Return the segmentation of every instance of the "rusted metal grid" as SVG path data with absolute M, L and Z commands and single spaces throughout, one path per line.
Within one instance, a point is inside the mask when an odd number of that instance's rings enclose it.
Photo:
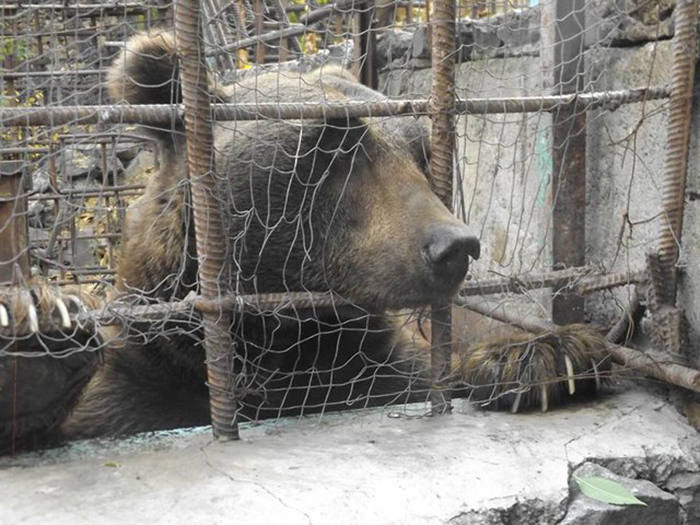
M 120 129 L 108 130 L 101 126 L 82 126 L 68 120 L 61 125 L 47 122 L 40 126 L 4 127 L 0 142 L 3 171 L 7 184 L 12 177 L 20 183 L 15 190 L 23 199 L 19 209 L 7 201 L 1 206 L 9 213 L 21 213 L 30 233 L 24 245 L 22 260 L 31 253 L 35 273 L 56 284 L 81 284 L 110 285 L 115 271 L 115 251 L 121 236 L 121 225 L 127 203 L 142 194 L 143 184 L 121 183 L 123 167 L 119 157 L 124 150 L 141 150 L 145 138 Z M 2 15 L 2 62 L 0 70 L 0 91 L 4 107 L 40 107 L 77 104 L 99 104 L 102 100 L 101 79 L 115 49 L 108 46 L 108 40 L 128 34 L 126 28 L 142 30 L 152 26 L 169 23 L 168 5 L 162 2 L 111 4 L 55 4 L 48 1 L 25 4 L 4 3 L 0 8 Z M 29 277 L 29 267 L 23 265 L 22 279 Z
M 432 99 L 432 108 L 428 99 L 369 105 L 361 104 L 346 106 L 298 105 L 286 107 L 276 106 L 214 105 L 214 118 L 229 120 L 243 120 L 263 117 L 279 119 L 304 117 L 309 118 L 337 115 L 365 116 L 430 114 L 436 123 L 446 115 L 451 117 L 456 113 L 520 113 L 528 111 L 560 111 L 567 108 L 576 108 L 577 114 L 598 107 L 615 107 L 628 102 L 668 97 L 667 88 L 645 88 L 617 93 L 578 94 L 525 98 L 519 97 L 496 99 L 459 101 L 447 110 L 439 109 L 437 99 L 451 91 L 440 80 L 436 80 L 436 90 Z M 63 122 L 104 125 L 115 122 L 153 123 L 171 120 L 172 107 L 128 108 L 102 106 L 98 109 L 89 107 L 73 107 L 68 109 L 52 108 L 41 109 L 23 108 L 2 110 L 0 114 L 4 124 L 15 126 L 33 126 L 50 123 L 57 125 Z M 233 299 L 210 302 L 199 302 L 198 310 L 219 317 L 224 309 L 233 307 L 231 301 L 237 305 L 266 300 L 265 296 L 252 299 Z M 441 172 L 449 173 L 450 185 L 452 169 L 445 166 L 452 163 L 450 148 L 449 159 L 443 154 L 433 158 L 434 166 L 433 174 Z M 138 191 L 143 187 L 136 185 L 100 190 L 99 197 L 115 192 L 115 200 L 126 191 Z M 440 46 L 440 38 L 435 38 L 438 28 L 444 31 L 444 19 L 437 16 L 439 10 L 437 4 L 433 19 L 434 45 Z M 657 376 L 674 383 L 697 389 L 697 380 L 690 381 L 674 379 L 674 372 L 664 372 L 665 376 Z M 434 71 L 443 67 L 450 71 L 449 60 L 445 60 L 452 52 L 448 52 L 434 67 Z M 663 369 L 663 365 L 645 363 L 642 370 L 655 376 L 653 369 Z M 618 358 L 629 363 L 641 356 L 622 352 Z M 66 193 L 57 192 L 29 198 L 49 200 Z M 289 297 L 271 298 L 281 307 L 290 302 Z M 439 348 L 451 338 L 436 336 L 435 347 Z M 451 189 L 443 189 L 439 193 L 443 199 L 451 201 Z M 187 120 L 187 101 L 183 107 L 178 108 L 178 114 Z M 496 286 L 507 287 L 512 286 L 512 279 L 502 279 Z M 628 284 L 631 279 L 624 277 L 612 285 Z M 61 241 L 72 242 L 75 238 L 71 230 L 71 239 L 62 239 L 59 234 L 55 242 Z M 224 420 L 233 421 L 232 413 L 228 407 Z M 439 351 L 442 362 L 437 368 L 444 368 L 444 351 Z M 680 94 L 678 99 L 687 103 L 689 96 Z M 688 89 L 686 83 L 682 89 L 675 82 L 672 90 Z M 202 300 L 207 301 L 213 299 L 204 292 Z M 443 407 L 446 401 L 442 397 L 438 404 Z M 15 154 L 22 154 L 20 146 Z M 433 61 L 440 53 L 434 52 Z M 441 140 L 437 145 L 446 144 Z M 68 195 L 76 195 L 69 190 Z M 442 101 L 449 105 L 451 101 Z M 440 167 L 440 158 L 444 164 Z M 680 370 L 684 375 L 688 371 Z M 680 230 L 677 225 L 674 231 Z M 515 325 L 519 323 L 511 319 Z

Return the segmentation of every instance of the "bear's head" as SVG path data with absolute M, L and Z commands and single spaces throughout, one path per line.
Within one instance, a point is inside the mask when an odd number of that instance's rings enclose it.
M 403 130 L 395 121 L 388 127 L 379 122 L 362 119 L 337 119 L 323 122 L 315 121 L 259 122 L 237 123 L 226 137 L 218 139 L 221 161 L 218 173 L 225 176 L 221 194 L 227 193 L 231 253 L 239 291 L 246 293 L 265 293 L 285 291 L 333 291 L 348 300 L 374 310 L 420 307 L 451 297 L 458 289 L 466 274 L 469 257 L 479 258 L 479 242 L 471 230 L 453 216 L 432 191 L 416 151 L 423 146 L 411 129 Z
M 234 291 L 241 293 L 268 293 L 290 291 L 335 292 L 346 299 L 374 311 L 425 306 L 455 294 L 466 274 L 469 257 L 478 258 L 480 245 L 474 234 L 448 211 L 431 190 L 427 177 L 429 154 L 427 131 L 414 117 L 357 119 L 347 118 L 284 120 L 261 118 L 254 121 L 216 122 L 215 138 L 217 187 L 229 235 L 215 242 L 228 243 Z M 218 100 L 271 105 L 328 102 L 382 102 L 384 96 L 359 84 L 348 72 L 331 66 L 306 75 L 284 72 L 260 73 L 215 92 Z M 168 103 L 180 100 L 178 65 L 174 37 L 165 31 L 133 37 L 108 74 L 111 98 L 134 103 Z M 163 240 L 158 243 L 158 270 L 148 263 L 150 233 L 133 242 L 132 262 L 121 266 L 120 275 L 127 286 L 152 290 L 168 287 L 179 271 L 181 248 Z M 167 193 L 179 187 L 188 161 L 180 122 L 173 129 L 165 126 L 154 129 L 163 146 L 165 164 L 149 191 L 168 206 Z M 171 228 L 174 221 L 162 219 L 160 207 L 153 207 L 148 228 Z M 194 286 L 196 271 L 192 258 L 187 258 L 188 286 Z M 168 229 L 161 239 L 176 238 Z M 166 265 L 164 252 L 174 254 Z

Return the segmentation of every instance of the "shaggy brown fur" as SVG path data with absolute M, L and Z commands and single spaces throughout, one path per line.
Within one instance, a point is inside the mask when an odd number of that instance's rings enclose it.
M 536 408 L 546 411 L 550 405 L 556 405 L 571 399 L 591 396 L 598 392 L 605 383 L 610 374 L 611 360 L 604 337 L 587 325 L 569 325 L 552 332 L 512 334 L 471 346 L 465 353 L 455 355 L 455 378 L 466 385 L 469 397 L 485 408 L 496 409 L 508 409 L 515 412 Z
M 77 402 L 82 391 L 95 372 L 99 363 L 102 341 L 90 326 L 72 323 L 69 316 L 96 306 L 97 301 L 90 297 L 80 297 L 69 289 L 59 290 L 36 280 L 31 289 L 9 288 L 0 289 L 0 354 L 10 354 L 0 357 L 0 454 L 46 446 L 61 439 L 60 425 Z
M 425 176 L 427 133 L 409 118 L 404 126 L 385 119 L 341 119 L 325 121 L 285 121 L 219 122 L 215 130 L 217 193 L 226 216 L 227 239 L 222 239 L 233 264 L 235 286 L 240 293 L 299 291 L 334 292 L 360 306 L 346 306 L 333 311 L 245 314 L 231 328 L 240 359 L 238 372 L 243 418 L 252 419 L 426 398 L 425 343 L 408 341 L 388 310 L 424 306 L 455 294 L 465 273 L 467 255 L 478 256 L 478 243 L 474 238 L 457 274 L 436 270 L 426 263 L 423 251 L 434 227 L 450 227 L 467 236 L 467 229 L 433 196 Z M 90 384 L 84 399 L 63 429 L 71 436 L 119 435 L 133 432 L 209 423 L 204 357 L 199 326 L 178 320 L 155 327 L 146 324 L 127 326 L 126 347 L 108 352 L 105 365 Z M 149 183 L 146 194 L 128 215 L 118 279 L 119 291 L 162 300 L 181 298 L 197 287 L 191 212 L 186 198 L 186 155 L 184 139 L 177 126 L 162 142 L 162 167 Z M 172 39 L 160 33 L 132 39 L 110 74 L 110 91 L 131 103 L 152 102 L 179 90 L 173 83 Z M 336 68 L 305 75 L 264 75 L 236 84 L 229 95 L 238 102 L 300 102 L 362 98 L 375 101 L 380 95 L 358 85 Z M 144 64 L 143 57 L 158 57 L 158 64 Z
M 411 119 L 340 119 L 333 120 L 220 122 L 215 125 L 217 196 L 225 217 L 226 238 L 211 240 L 224 247 L 231 262 L 231 275 L 221 275 L 239 294 L 295 291 L 334 292 L 356 305 L 323 310 L 287 312 L 266 311 L 237 315 L 230 329 L 236 348 L 237 391 L 243 420 L 427 399 L 429 385 L 427 342 L 404 329 L 394 312 L 448 300 L 462 284 L 469 256 L 479 257 L 478 240 L 436 199 L 426 178 L 428 164 L 427 131 L 422 122 Z M 45 437 L 119 436 L 136 432 L 208 424 L 210 415 L 200 323 L 188 318 L 172 318 L 163 323 L 135 322 L 124 326 L 117 345 L 112 338 L 103 366 L 95 373 L 77 407 L 61 427 L 62 435 L 55 431 L 58 416 L 51 418 Z M 150 130 L 160 139 L 160 171 L 149 180 L 145 194 L 128 213 L 118 271 L 117 290 L 141 301 L 172 301 L 197 291 L 197 261 L 187 188 L 186 147 L 180 122 Z M 164 32 L 132 38 L 109 74 L 109 91 L 116 100 L 132 103 L 160 103 L 180 100 L 176 56 L 172 37 Z M 590 361 L 578 332 L 573 328 L 542 345 L 474 352 L 458 362 L 459 380 L 480 381 L 474 362 L 487 363 L 486 381 L 500 378 L 517 388 L 530 386 L 535 379 L 562 378 L 562 368 L 554 346 L 562 344 L 580 371 Z M 360 85 L 335 68 L 307 75 L 269 74 L 238 83 L 226 96 L 235 101 L 269 103 L 361 99 L 374 102 L 382 96 Z M 90 360 L 73 379 L 66 377 L 67 389 L 51 386 L 62 418 L 94 365 Z M 52 292 L 37 286 L 40 324 L 64 322 Z M 32 314 L 19 303 L 12 306 L 18 328 L 32 332 Z M 523 359 L 545 373 L 520 372 Z M 83 345 L 91 345 L 90 330 L 78 331 Z M 13 421 L 14 415 L 2 413 L 0 421 Z M 8 436 L 9 423 L 1 423 L 0 429 Z M 60 397 L 63 390 L 70 392 L 70 401 Z M 28 388 L 37 383 L 26 378 Z

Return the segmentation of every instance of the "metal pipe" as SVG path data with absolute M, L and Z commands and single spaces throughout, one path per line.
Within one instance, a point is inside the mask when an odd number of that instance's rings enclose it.
M 589 267 L 577 267 L 533 275 L 516 275 L 479 281 L 475 280 L 467 282 L 460 291 L 460 295 L 484 295 L 510 293 L 523 293 L 527 291 L 545 288 L 554 288 L 569 287 L 574 289 L 575 293 L 583 295 L 597 291 L 647 281 L 646 271 L 634 271 L 611 274 L 604 274 L 594 271 Z
M 218 207 L 215 185 L 213 135 L 209 90 L 204 54 L 204 43 L 201 29 L 199 0 L 177 0 L 175 4 L 175 28 L 185 115 L 189 172 L 191 187 L 196 243 L 199 265 L 199 281 L 201 293 L 206 299 L 215 299 L 228 292 L 224 281 L 229 275 L 227 267 L 227 245 L 221 212 Z M 231 312 L 219 308 L 218 311 L 203 313 L 204 342 L 207 360 L 207 371 L 213 432 L 216 438 L 227 440 L 238 439 L 237 414 L 238 410 L 235 394 L 234 347 L 230 332 L 232 321 Z
M 455 145 L 455 131 L 454 126 L 456 99 L 455 84 L 455 52 L 456 10 L 454 0 L 435 0 L 432 22 L 432 86 L 429 107 L 432 123 L 430 171 L 430 182 L 433 190 L 447 208 L 452 211 L 453 189 L 453 166 Z M 444 385 L 451 372 L 452 337 L 451 332 L 451 301 L 431 304 L 431 388 L 430 397 L 432 413 L 445 413 L 451 411 L 451 390 Z
M 220 121 L 232 121 L 255 120 L 267 118 L 278 120 L 350 118 L 431 115 L 429 99 L 393 100 L 375 103 L 360 102 L 332 103 L 212 104 L 213 118 Z M 183 118 L 183 105 L 147 105 L 131 106 L 107 105 L 100 106 L 44 107 L 0 108 L 0 126 L 17 126 L 124 123 L 157 124 Z M 479 98 L 456 101 L 453 110 L 454 114 L 497 114 L 538 112 L 558 110 L 567 105 L 574 105 L 582 111 L 601 108 L 613 111 L 624 104 L 668 98 L 669 90 L 665 87 L 654 87 L 616 91 L 536 97 L 494 98 Z
M 698 0 L 677 0 L 675 11 L 675 33 L 673 41 L 673 59 L 668 131 L 662 194 L 663 198 L 663 213 L 661 217 L 658 252 L 660 269 L 663 275 L 656 299 L 658 306 L 664 305 L 674 307 L 676 303 L 677 275 L 676 264 L 678 260 L 682 232 L 691 127 L 692 106 L 694 87 L 695 65 L 697 57 L 697 36 Z
M 299 310 L 310 308 L 316 309 L 331 308 L 352 304 L 339 296 L 327 293 L 301 292 L 235 295 L 231 294 L 215 299 L 206 299 L 200 295 L 181 301 L 153 304 L 143 307 L 133 315 L 137 318 L 146 316 L 150 319 L 164 319 L 173 313 L 194 309 L 200 312 L 217 312 L 222 309 L 229 310 L 235 314 L 246 311 L 261 311 L 294 309 Z M 533 290 L 537 284 L 547 288 L 554 282 L 559 282 L 573 278 L 577 275 L 583 275 L 584 269 L 572 269 L 559 272 L 552 272 L 543 276 L 506 278 L 499 280 L 500 284 L 496 285 L 496 279 L 485 293 L 502 293 L 508 286 L 519 282 L 520 289 L 530 286 Z M 120 310 L 122 317 L 129 317 L 128 310 L 129 306 L 122 297 L 105 304 L 105 311 L 115 312 Z M 483 290 L 467 282 L 460 292 L 461 297 L 477 295 L 484 295 Z M 104 324 L 106 322 L 102 312 L 93 312 L 88 314 Z M 592 279 L 597 278 L 592 274 L 586 274 Z
M 157 3 L 149 4 L 135 3 L 106 3 L 102 4 L 94 3 L 83 3 L 75 5 L 71 5 L 67 3 L 19 3 L 11 4 L 7 3 L 0 6 L 0 11 L 7 10 L 50 10 L 73 11 L 91 11 L 100 10 L 117 11 L 122 13 L 126 10 L 145 11 L 152 9 L 161 10 L 166 10 L 170 6 Z
M 108 71 L 105 69 L 85 69 L 81 70 L 46 71 L 23 71 L 19 70 L 9 71 L 0 71 L 0 78 L 5 79 L 18 79 L 36 77 L 59 77 L 63 76 L 98 75 L 104 75 Z

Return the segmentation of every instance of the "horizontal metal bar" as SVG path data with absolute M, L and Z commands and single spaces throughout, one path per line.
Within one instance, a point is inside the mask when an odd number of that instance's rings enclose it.
M 278 310 L 320 308 L 336 307 L 351 304 L 337 295 L 325 293 L 321 294 L 309 292 L 291 292 L 255 295 L 225 296 L 215 300 L 206 300 L 198 296 L 183 301 L 136 306 L 132 306 L 118 302 L 106 307 L 115 317 L 117 313 L 122 316 L 149 319 L 161 319 L 173 314 L 196 311 L 209 313 L 224 310 L 232 310 L 236 312 L 247 310 Z M 560 272 L 558 277 L 559 281 L 580 277 L 586 269 L 577 268 Z M 462 296 L 473 294 L 478 289 L 468 282 L 461 291 Z M 105 315 L 104 310 L 89 313 L 101 322 L 105 323 Z M 512 283 L 513 279 L 503 279 L 503 284 Z M 547 279 L 540 279 L 538 283 L 548 283 Z M 111 319 L 108 323 L 119 322 L 117 318 Z M 517 279 L 523 283 L 527 278 Z M 599 274 L 592 278 L 600 278 Z M 460 298 L 455 300 L 459 304 Z M 532 279 L 533 286 L 536 281 Z
M 138 190 L 144 190 L 146 186 L 142 184 L 130 184 L 132 185 L 113 186 L 109 186 L 93 190 L 67 189 L 63 189 L 52 193 L 30 194 L 28 198 L 30 201 L 47 200 L 63 200 L 67 198 L 86 197 L 99 197 L 116 194 L 120 196 L 127 195 L 123 192 L 134 192 Z M 137 194 L 142 194 L 142 191 Z
M 337 307 L 350 304 L 343 299 L 332 294 L 323 294 L 308 292 L 292 292 L 286 293 L 251 295 L 229 296 L 214 300 L 208 300 L 198 296 L 180 301 L 167 303 L 147 304 L 129 304 L 128 298 L 120 298 L 114 302 L 108 303 L 101 309 L 74 315 L 73 318 L 80 323 L 96 323 L 103 326 L 116 325 L 131 321 L 153 321 L 162 320 L 180 315 L 192 316 L 198 313 L 214 313 L 224 311 L 242 312 L 247 311 L 282 311 Z M 143 297 L 135 297 L 137 301 L 143 301 Z
M 67 3 L 37 3 L 33 4 L 29 3 L 14 3 L 16 4 L 3 3 L 0 7 L 0 12 L 6 10 L 43 10 L 80 11 L 110 11 L 114 10 L 121 11 L 125 9 L 130 10 L 145 11 L 150 9 L 165 10 L 171 7 L 170 5 L 134 3 L 113 3 L 99 4 L 81 3 L 74 5 Z
M 390 100 L 374 103 L 362 102 L 332 103 L 222 104 L 212 104 L 213 118 L 220 121 L 239 121 L 264 119 L 287 120 L 352 118 L 429 115 L 429 101 L 425 99 L 413 100 Z M 0 126 L 24 126 L 78 124 L 104 124 L 127 123 L 156 124 L 183 118 L 183 105 L 147 105 L 133 106 L 112 105 L 106 106 L 45 107 L 37 108 L 0 108 Z M 457 101 L 456 114 L 496 114 L 553 111 L 566 105 L 578 107 L 582 111 L 600 108 L 614 110 L 623 104 L 668 98 L 670 92 L 666 86 L 615 91 L 553 96 L 502 98 L 479 98 Z
M 114 284 L 117 280 L 113 277 L 107 276 L 98 279 L 92 278 L 86 278 L 84 279 L 80 276 L 76 276 L 76 279 L 67 279 L 49 280 L 48 282 L 53 285 L 62 286 L 89 285 L 95 285 Z
M 465 284 L 460 293 L 463 296 L 490 295 L 508 293 L 522 293 L 532 290 L 546 288 L 570 288 L 575 294 L 584 295 L 597 291 L 647 281 L 646 271 L 636 271 L 607 274 L 595 271 L 589 267 L 577 267 L 563 270 L 549 272 L 535 275 L 504 277 L 478 281 L 470 281 Z
M 356 9 L 362 5 L 367 3 L 366 0 L 339 0 L 331 5 L 325 5 L 299 18 L 300 23 L 291 25 L 283 29 L 241 39 L 230 44 L 206 50 L 205 54 L 208 56 L 216 56 L 259 44 L 299 35 L 311 30 L 312 25 L 328 17 L 337 12 L 341 13 Z
M 60 194 L 35 194 L 28 197 L 29 201 L 40 201 L 57 200 L 66 201 L 67 199 L 101 197 L 115 196 L 122 197 L 138 197 L 143 195 L 143 191 L 125 190 L 114 190 L 102 189 L 104 190 L 86 191 L 81 192 L 79 191 L 68 192 Z M 124 208 L 128 207 L 128 203 L 121 206 Z
M 122 233 L 103 233 L 101 234 L 87 234 L 83 235 L 79 234 L 74 237 L 68 236 L 59 236 L 55 238 L 55 241 L 63 241 L 63 242 L 75 240 L 95 240 L 122 239 Z M 38 246 L 51 242 L 51 239 L 47 238 L 45 239 L 35 239 L 29 241 L 31 245 Z
M 95 69 L 73 70 L 51 71 L 22 71 L 19 67 L 17 70 L 11 71 L 0 71 L 0 78 L 7 79 L 17 79 L 39 77 L 55 77 L 68 76 L 91 75 L 104 75 L 108 71 L 105 69 Z

